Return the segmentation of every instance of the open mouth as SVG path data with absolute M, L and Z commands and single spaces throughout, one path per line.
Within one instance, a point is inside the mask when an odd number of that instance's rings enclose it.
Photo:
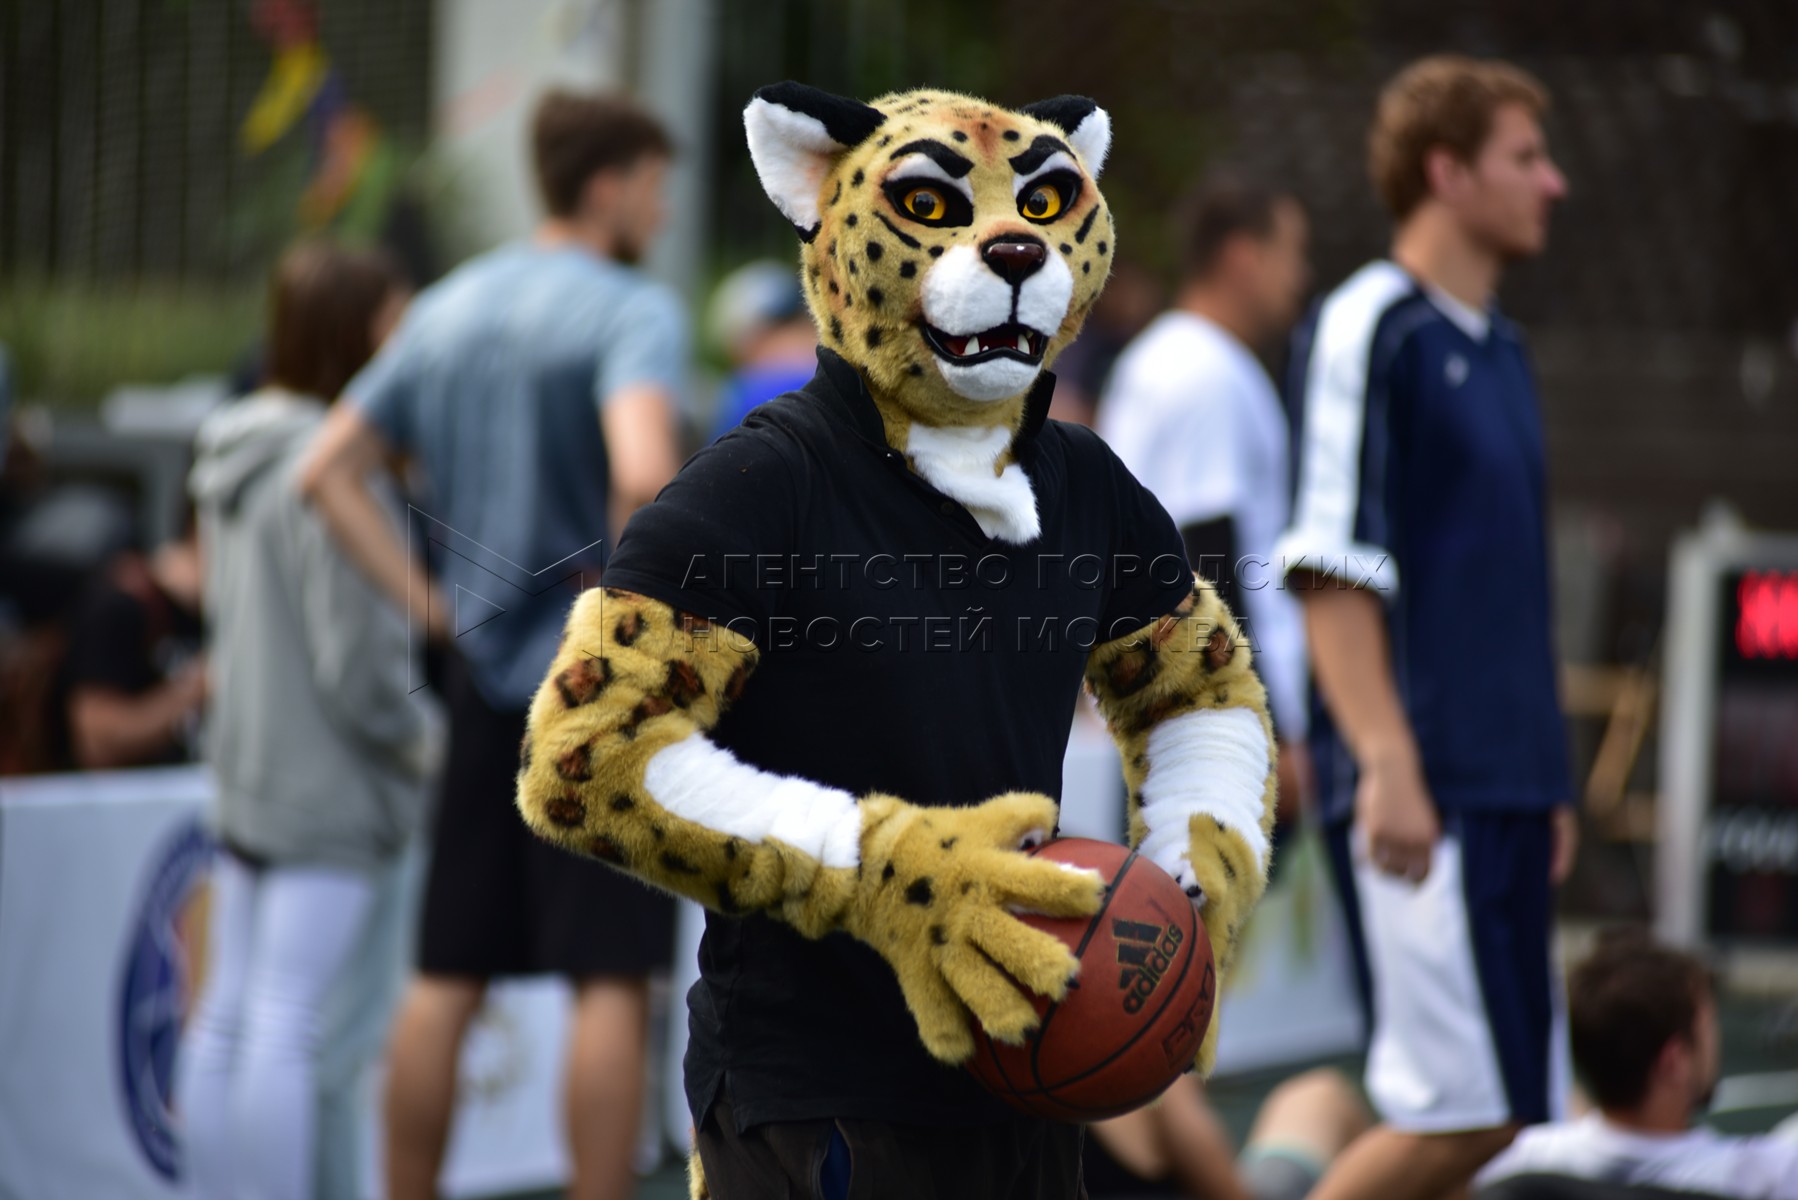
M 1008 358 L 1033 365 L 1040 363 L 1047 336 L 1019 324 L 1006 324 L 975 334 L 961 336 L 951 335 L 924 324 L 922 328 L 925 339 L 939 356 L 958 365 L 972 365 L 1000 358 Z

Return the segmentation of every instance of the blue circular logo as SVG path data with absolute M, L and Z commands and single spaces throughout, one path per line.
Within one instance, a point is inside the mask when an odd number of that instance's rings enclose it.
M 192 929 L 194 895 L 206 877 L 215 846 L 197 819 L 178 826 L 153 856 L 135 921 L 127 935 L 119 1009 L 118 1064 L 126 1119 L 152 1168 L 172 1182 L 179 1177 L 179 1144 L 172 1108 L 173 1074 L 180 1037 L 193 994 L 191 938 L 204 932 Z

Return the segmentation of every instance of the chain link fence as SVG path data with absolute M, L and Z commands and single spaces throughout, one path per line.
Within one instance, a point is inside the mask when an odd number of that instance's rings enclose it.
M 0 277 L 50 276 L 61 281 L 235 282 L 267 265 L 269 253 L 300 226 L 295 201 L 332 137 L 325 106 L 356 106 L 396 144 L 421 147 L 428 136 L 431 0 L 331 0 L 317 7 L 316 43 L 324 52 L 323 78 L 287 77 L 291 104 L 279 136 L 266 146 L 250 147 L 245 126 L 261 97 L 281 89 L 277 53 L 303 31 L 290 13 L 301 6 L 242 0 L 58 0 L 0 7 Z

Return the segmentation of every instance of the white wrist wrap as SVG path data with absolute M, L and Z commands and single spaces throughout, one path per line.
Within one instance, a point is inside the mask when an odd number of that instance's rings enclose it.
M 1163 722 L 1149 732 L 1147 752 L 1148 768 L 1141 790 L 1140 809 L 1147 832 L 1138 850 L 1185 884 L 1190 873 L 1185 871 L 1191 843 L 1190 820 L 1199 813 L 1214 818 L 1243 837 L 1264 869 L 1269 851 L 1268 840 L 1261 827 L 1267 774 L 1270 762 L 1270 747 L 1260 716 L 1246 708 L 1194 710 Z
M 800 778 L 779 775 L 744 764 L 702 735 L 694 734 L 654 754 L 645 770 L 645 784 L 653 799 L 671 814 L 716 831 L 755 843 L 774 838 L 832 868 L 854 868 L 859 861 L 862 815 L 853 795 Z

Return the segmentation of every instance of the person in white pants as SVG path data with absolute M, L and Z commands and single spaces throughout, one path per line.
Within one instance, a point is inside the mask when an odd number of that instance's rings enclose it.
M 412 647 L 405 615 L 379 595 L 344 558 L 299 495 L 293 472 L 333 397 L 376 347 L 404 293 L 394 272 L 377 256 L 314 241 L 290 251 L 276 270 L 267 387 L 210 417 L 201 429 L 190 489 L 197 506 L 205 566 L 213 708 L 206 751 L 219 785 L 213 823 L 222 848 L 214 871 L 206 981 L 177 1065 L 176 1097 L 192 1194 L 202 1200 L 310 1200 L 316 1185 L 319 1056 L 326 1003 L 367 928 L 382 880 L 418 825 L 427 776 L 441 740 L 434 714 L 413 690 Z
M 208 983 L 182 1051 L 179 1080 L 188 1171 L 201 1196 L 311 1196 L 316 1115 L 315 1066 L 319 1049 L 323 1000 L 361 932 L 375 891 L 370 878 L 345 868 L 253 867 L 229 851 L 221 856 L 213 871 Z

